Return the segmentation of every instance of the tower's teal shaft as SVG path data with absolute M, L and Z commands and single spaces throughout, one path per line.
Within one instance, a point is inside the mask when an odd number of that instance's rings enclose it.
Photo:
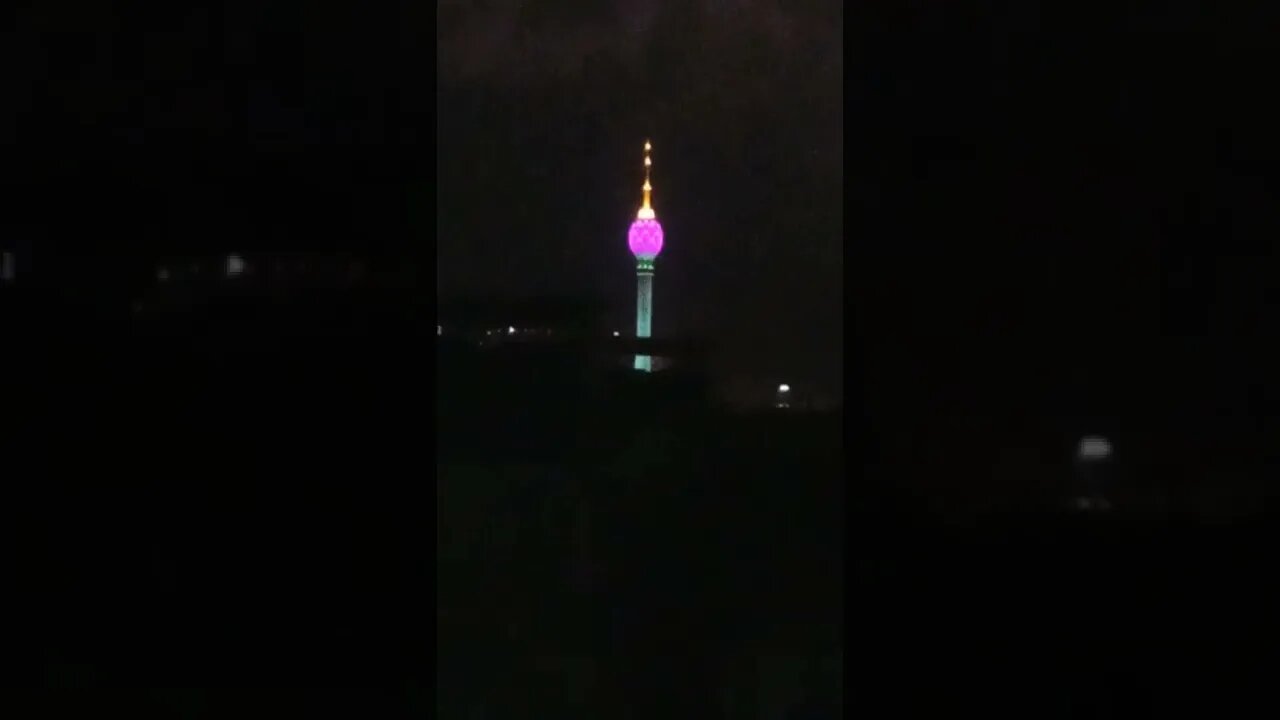
M 653 271 L 651 266 L 647 267 L 642 265 L 637 271 L 637 313 L 636 334 L 637 338 L 649 338 L 651 334 L 653 283 Z M 648 355 L 636 355 L 635 360 L 635 369 L 646 372 L 652 371 L 652 358 Z

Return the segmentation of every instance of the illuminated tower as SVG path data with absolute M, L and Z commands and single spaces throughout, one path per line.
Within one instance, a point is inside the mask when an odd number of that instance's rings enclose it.
M 650 155 L 652 145 L 646 140 L 644 147 L 644 163 L 645 181 L 643 187 L 643 201 L 635 221 L 631 224 L 628 235 L 628 245 L 637 262 L 637 314 L 636 337 L 647 338 L 651 336 L 653 283 L 655 260 L 662 250 L 664 237 L 662 228 L 651 205 L 651 190 L 650 174 L 652 163 Z M 636 355 L 634 368 L 648 373 L 652 368 L 652 357 L 647 355 Z

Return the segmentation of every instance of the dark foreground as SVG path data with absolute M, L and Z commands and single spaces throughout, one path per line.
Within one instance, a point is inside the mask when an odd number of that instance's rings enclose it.
M 460 465 L 441 467 L 438 479 L 438 669 L 440 718 L 464 717 L 482 707 L 495 717 L 555 716 L 560 717 L 839 717 L 842 700 L 843 628 L 843 554 L 839 476 L 817 473 L 809 463 L 768 458 L 769 449 L 742 447 L 738 456 L 702 473 L 634 472 L 620 466 Z
M 437 408 L 432 447 L 430 368 L 409 320 L 377 305 L 317 312 L 223 308 L 180 323 L 125 326 L 106 321 L 11 322 L 4 434 L 4 554 L 10 619 L 2 656 L 6 686 L 42 690 L 47 703 L 119 704 L 188 717 L 242 716 L 247 707 L 277 716 L 563 718 L 828 718 L 848 707 L 913 711 L 1004 709 L 1038 717 L 1089 717 L 1116 710 L 1142 717 L 1174 706 L 1226 717 L 1226 707 L 1266 697 L 1276 653 L 1274 531 L 1262 516 L 1213 524 L 1139 513 L 1092 517 L 1024 513 L 963 528 L 905 521 L 885 508 L 845 517 L 844 429 L 838 416 L 733 416 L 688 398 L 682 385 L 574 394 L 572 377 L 545 366 L 508 384 L 475 385 Z M 433 520 L 437 530 L 434 577 L 428 551 Z M 435 688 L 428 685 L 434 628 Z M 512 403 L 521 387 L 544 388 Z
M 1236 717 L 1248 706 L 1274 707 L 1271 675 L 1280 636 L 1273 616 L 1279 599 L 1272 550 L 1277 540 L 1273 518 L 1255 517 L 1223 523 L 1117 512 L 1106 518 L 1044 514 L 989 519 L 971 526 L 942 529 L 935 524 L 869 517 L 850 537 L 850 594 L 860 598 L 850 606 L 850 653 L 874 662 L 847 677 L 846 692 L 867 706 L 888 704 L 906 714 L 940 707 L 1010 716 L 1065 717 L 1153 717 L 1172 712 Z
M 417 602 L 431 577 L 421 530 L 431 519 L 411 503 L 414 468 L 424 468 L 422 424 L 414 422 L 411 325 L 390 304 L 338 305 L 310 310 L 294 307 L 217 307 L 176 318 L 139 320 L 46 303 L 6 308 L 10 322 L 6 406 L 13 421 L 5 430 L 4 558 L 14 625 L 4 644 L 5 680 L 10 686 L 52 690 L 51 698 L 104 698 L 185 717 L 235 717 L 250 709 L 285 718 L 336 713 L 354 718 L 426 714 L 429 626 Z
M 440 718 L 840 717 L 843 700 L 843 504 L 842 429 L 839 416 L 732 416 L 699 399 L 697 378 L 598 375 L 586 381 L 570 370 L 581 365 L 574 357 L 519 351 L 508 358 L 441 355 L 437 495 L 437 711 Z

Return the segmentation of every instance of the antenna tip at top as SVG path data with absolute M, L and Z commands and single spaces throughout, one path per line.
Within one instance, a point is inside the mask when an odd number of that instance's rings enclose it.
M 645 151 L 647 152 L 652 150 L 652 145 L 647 139 L 644 146 Z

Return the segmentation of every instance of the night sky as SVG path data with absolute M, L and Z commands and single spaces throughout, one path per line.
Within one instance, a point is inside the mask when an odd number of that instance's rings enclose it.
M 851 245 L 853 333 L 849 341 L 863 365 L 859 382 L 879 426 L 969 438 L 989 449 L 1031 433 L 1067 438 L 1091 427 L 1145 443 L 1168 459 L 1189 457 L 1191 446 L 1274 432 L 1274 400 L 1268 397 L 1276 326 L 1267 318 L 1277 276 L 1275 240 L 1280 224 L 1276 171 L 1275 110 L 1265 87 L 1274 52 L 1263 31 L 1268 15 L 1246 5 L 1227 15 L 1196 11 L 1180 2 L 1100 16 L 1023 4 L 982 4 L 881 12 L 850 104 L 861 108 L 848 194 L 862 222 Z
M 434 243 L 439 295 L 604 294 L 622 327 L 630 326 L 635 284 L 624 234 L 639 201 L 641 143 L 654 139 L 655 205 L 669 238 L 656 279 L 655 320 L 658 334 L 702 336 L 720 345 L 718 369 L 755 387 L 777 380 L 841 390 L 845 357 L 868 404 L 905 427 L 985 414 L 1012 428 L 1031 418 L 1075 417 L 1079 424 L 1147 424 L 1181 413 L 1188 427 L 1227 417 L 1247 426 L 1265 403 L 1272 330 L 1267 309 L 1276 269 L 1275 113 L 1266 90 L 1271 61 L 1264 4 L 1214 16 L 1175 3 L 1100 17 L 1008 3 L 887 8 L 861 21 L 846 117 L 840 2 L 439 3 L 434 45 L 427 10 L 282 5 L 215 12 L 178 8 L 142 15 L 85 3 L 45 4 L 16 13 L 0 79 L 14 111 L 3 115 L 6 242 L 121 258 L 196 249 L 351 249 L 427 256 Z M 855 141 L 845 173 L 845 121 Z M 856 221 L 845 236 L 846 197 Z
M 5 215 L 6 236 L 25 238 L 47 255 L 102 254 L 125 261 L 159 253 L 233 249 L 408 251 L 413 233 L 429 244 L 430 183 L 429 158 L 430 94 L 422 77 L 431 66 L 430 48 L 420 40 L 431 17 L 416 17 L 408 10 L 289 2 L 212 10 L 177 6 L 143 12 L 79 1 L 38 5 L 16 12 L 13 30 L 1 49 L 7 112 L 0 123 L 7 144 L 5 178 L 14 207 Z
M 761 386 L 784 380 L 839 397 L 843 369 L 843 131 L 842 10 L 839 2 L 595 2 L 439 2 L 437 250 L 441 296 L 573 294 L 603 296 L 621 328 L 634 327 L 634 263 L 626 247 L 626 231 L 640 203 L 642 144 L 648 136 L 654 143 L 654 206 L 668 236 L 655 283 L 655 335 L 704 337 L 717 345 L 716 369 L 730 382 Z
M 631 325 L 635 276 L 624 238 L 640 199 L 642 141 L 655 142 L 655 204 L 669 240 L 656 280 L 656 333 L 706 338 L 719 348 L 715 361 L 725 377 L 760 389 L 781 381 L 838 398 L 842 376 L 843 196 L 842 10 L 840 2 L 439 3 L 435 40 L 429 5 L 411 8 L 283 3 L 217 11 L 179 7 L 143 13 L 69 1 L 21 10 L 1 53 L 8 106 L 0 126 L 8 145 L 4 176 L 12 207 L 3 221 L 5 237 L 36 247 L 36 259 L 93 255 L 89 275 L 107 278 L 103 263 L 146 265 L 146 258 L 178 252 L 335 249 L 437 257 L 440 295 L 603 294 L 623 327 Z

